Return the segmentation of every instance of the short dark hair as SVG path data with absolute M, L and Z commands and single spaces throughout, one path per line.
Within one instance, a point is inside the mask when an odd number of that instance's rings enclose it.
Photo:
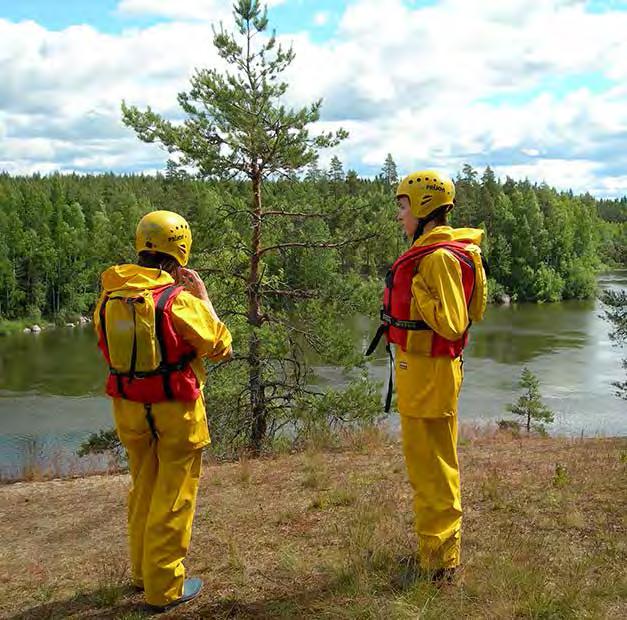
M 429 216 L 428 221 L 433 221 L 437 227 L 439 224 L 440 226 L 448 224 L 448 214 L 452 207 L 452 205 L 445 205 L 433 211 Z
M 139 266 L 150 268 L 161 269 L 171 274 L 173 274 L 180 265 L 175 258 L 165 253 L 142 250 L 139 254 L 137 262 Z

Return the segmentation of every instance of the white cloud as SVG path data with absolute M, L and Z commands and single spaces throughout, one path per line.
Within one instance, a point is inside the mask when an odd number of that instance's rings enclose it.
M 329 20 L 331 14 L 327 11 L 319 11 L 321 12 L 317 12 L 314 16 L 314 24 L 317 26 L 323 26 L 327 24 Z
M 438 166 L 453 175 L 466 160 L 477 166 L 491 164 L 498 172 L 600 193 L 627 193 L 627 104 L 627 13 L 612 11 L 592 15 L 581 0 L 510 0 L 506 2 L 448 0 L 415 9 L 398 0 L 352 0 L 340 19 L 337 39 L 315 43 L 305 31 L 281 34 L 281 42 L 293 42 L 297 57 L 285 76 L 290 84 L 287 101 L 297 106 L 324 97 L 321 128 L 345 126 L 352 135 L 337 151 L 347 167 L 374 172 L 391 151 L 401 172 L 424 166 Z M 110 36 L 83 25 L 52 33 L 32 22 L 16 24 L 0 20 L 0 72 L 0 162 L 21 162 L 25 172 L 41 161 L 43 171 L 56 162 L 60 168 L 156 169 L 167 157 L 155 147 L 141 144 L 120 121 L 119 104 L 122 98 L 141 106 L 149 105 L 172 118 L 177 113 L 176 92 L 185 89 L 194 66 L 218 66 L 206 20 L 224 19 L 229 28 L 231 2 L 212 0 L 121 0 L 117 9 L 126 14 L 151 14 L 180 20 Z M 615 84 L 601 93 L 588 86 L 590 76 L 602 76 Z M 313 18 L 320 23 L 327 18 L 321 10 Z M 566 84 L 559 93 L 551 92 L 555 83 Z
M 400 1 L 361 0 L 350 5 L 340 23 L 340 37 L 327 45 L 315 44 L 304 36 L 296 41 L 297 60 L 289 78 L 298 102 L 324 96 L 323 117 L 331 120 L 354 119 L 351 139 L 341 149 L 350 156 L 352 166 L 379 166 L 389 151 L 404 170 L 425 165 L 439 165 L 454 173 L 465 160 L 477 165 L 509 163 L 510 167 L 542 155 L 550 161 L 590 158 L 598 165 L 586 175 L 558 174 L 557 164 L 530 165 L 523 171 L 538 181 L 545 178 L 558 186 L 619 191 L 622 175 L 610 175 L 609 166 L 627 165 L 627 89 L 618 86 L 599 94 L 587 87 L 587 78 L 594 75 L 614 79 L 627 73 L 627 13 L 589 14 L 581 1 L 546 0 L 493 3 L 463 0 L 445 0 L 434 6 L 412 10 Z M 573 85 L 579 79 L 580 85 L 560 95 L 552 94 L 550 85 L 569 76 Z
M 570 188 L 577 192 L 594 191 L 601 189 L 596 185 L 601 185 L 597 180 L 599 164 L 593 161 L 585 160 L 550 159 L 538 159 L 532 163 L 507 166 L 498 166 L 494 168 L 496 174 L 503 177 L 508 176 L 516 180 L 529 179 L 546 181 L 549 185 Z
M 0 69 L 3 75 L 0 88 L 0 169 L 29 172 L 41 162 L 41 170 L 60 169 L 101 169 L 110 167 L 134 169 L 148 162 L 151 167 L 165 158 L 155 145 L 143 145 L 136 140 L 133 132 L 122 124 L 120 106 L 122 99 L 140 106 L 150 105 L 156 110 L 171 116 L 178 113 L 176 94 L 188 86 L 188 80 L 197 63 L 216 65 L 218 60 L 207 33 L 207 25 L 175 22 L 160 24 L 144 30 L 132 30 L 116 36 L 101 33 L 88 26 L 77 26 L 58 32 L 49 31 L 32 22 L 15 24 L 0 19 L 0 40 L 4 41 L 0 53 Z
M 627 194 L 627 174 L 617 175 L 605 175 L 602 171 L 602 164 L 597 161 L 564 159 L 544 159 L 540 158 L 531 163 L 508 166 L 494 166 L 494 172 L 503 179 L 508 176 L 516 180 L 530 179 L 536 181 L 543 181 L 552 186 L 571 189 L 576 193 L 589 193 L 599 196 L 618 196 Z
M 223 0 L 120 0 L 117 9 L 118 13 L 129 15 L 148 15 L 174 19 L 209 21 L 213 22 L 227 19 L 232 11 L 232 2 Z M 263 3 L 272 6 L 281 4 L 286 0 L 267 0 Z

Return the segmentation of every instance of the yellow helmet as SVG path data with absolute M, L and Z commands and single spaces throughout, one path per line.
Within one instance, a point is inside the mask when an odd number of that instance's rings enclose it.
M 455 190 L 453 182 L 449 179 L 432 170 L 421 170 L 412 173 L 405 177 L 398 185 L 396 197 L 407 196 L 409 200 L 411 212 L 417 219 L 423 219 L 427 217 L 434 211 L 440 207 L 448 205 L 454 206 Z
M 191 230 L 187 222 L 182 216 L 170 211 L 161 210 L 148 213 L 139 222 L 136 231 L 136 249 L 138 253 L 142 251 L 160 252 L 175 258 L 183 268 L 187 265 L 191 248 L 192 240 Z

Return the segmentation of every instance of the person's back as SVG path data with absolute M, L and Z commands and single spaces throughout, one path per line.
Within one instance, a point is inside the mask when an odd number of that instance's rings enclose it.
M 102 274 L 102 293 L 94 313 L 94 321 L 101 349 L 110 369 L 106 391 L 112 398 L 117 432 L 128 454 L 132 485 L 129 497 L 128 522 L 132 577 L 135 585 L 144 590 L 147 602 L 154 607 L 163 608 L 192 599 L 201 589 L 200 579 L 186 579 L 182 562 L 188 549 L 200 473 L 202 449 L 210 442 L 202 393 L 205 376 L 203 356 L 217 362 L 231 354 L 231 335 L 215 314 L 201 280 L 194 272 L 185 269 L 191 245 L 191 233 L 184 219 L 171 212 L 158 211 L 146 215 L 138 226 L 136 245 L 139 256 L 138 264 L 112 266 Z

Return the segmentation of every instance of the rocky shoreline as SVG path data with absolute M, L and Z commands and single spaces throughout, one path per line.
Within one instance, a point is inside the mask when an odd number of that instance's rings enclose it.
M 92 322 L 90 318 L 84 316 L 80 316 L 77 321 L 73 322 L 68 322 L 63 325 L 48 324 L 44 324 L 43 327 L 35 322 L 32 326 L 27 326 L 23 328 L 22 333 L 31 333 L 35 334 L 40 333 L 45 330 L 58 328 L 61 327 L 68 328 L 72 328 L 84 326 Z

